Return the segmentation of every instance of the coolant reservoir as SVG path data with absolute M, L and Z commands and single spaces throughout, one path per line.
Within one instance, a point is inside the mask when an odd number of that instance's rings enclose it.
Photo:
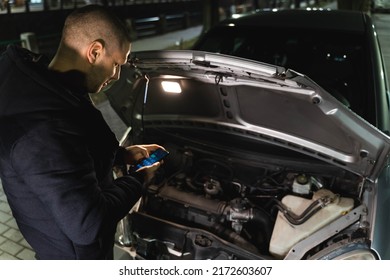
M 325 189 L 322 189 L 313 194 L 312 199 L 306 199 L 301 197 L 290 195 L 286 196 L 282 199 L 282 203 L 291 211 L 297 215 L 299 215 L 311 204 L 319 198 L 328 196 L 334 198 L 333 202 L 332 202 L 321 209 L 305 222 L 299 225 L 294 225 L 287 221 L 284 215 L 279 211 L 273 231 L 270 243 L 269 250 L 272 255 L 280 259 L 284 258 L 292 247 L 300 241 L 307 237 L 311 234 L 323 227 L 352 209 L 354 204 L 353 199 L 340 197 L 337 196 L 330 191 Z

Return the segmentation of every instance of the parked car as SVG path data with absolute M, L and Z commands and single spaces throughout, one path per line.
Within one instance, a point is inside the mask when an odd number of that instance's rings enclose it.
M 388 163 L 390 148 L 390 138 L 356 114 L 309 78 L 291 70 L 246 59 L 197 51 L 158 51 L 134 53 L 135 72 L 125 68 L 122 73 L 123 81 L 113 85 L 109 90 L 109 97 L 131 129 L 123 144 L 160 143 L 170 152 L 159 171 L 153 184 L 149 186 L 137 207 L 121 222 L 118 233 L 118 246 L 136 259 L 390 259 L 387 239 L 389 228 L 390 170 Z
M 388 91 L 387 76 L 375 27 L 370 16 L 361 12 L 333 10 L 265 10 L 235 19 L 226 20 L 208 30 L 194 45 L 193 49 L 242 57 L 277 65 L 303 73 L 308 76 L 336 97 L 348 107 L 377 127 L 388 133 L 389 119 L 387 115 L 381 115 L 388 108 Z
M 390 1 L 388 0 L 372 0 L 371 3 L 371 8 L 372 12 L 390 11 Z
M 279 43 L 268 49 L 270 53 L 285 55 L 285 59 L 275 57 L 271 62 L 266 56 L 245 58 L 236 56 L 237 52 L 226 54 L 197 50 L 175 51 L 153 51 L 132 53 L 131 66 L 123 68 L 121 79 L 107 90 L 107 96 L 119 115 L 129 128 L 122 140 L 122 144 L 159 143 L 171 153 L 165 159 L 152 184 L 147 187 L 140 201 L 118 227 L 117 247 L 131 259 L 367 259 L 390 259 L 389 237 L 390 231 L 390 173 L 389 162 L 390 144 L 388 120 L 390 116 L 385 82 L 378 77 L 384 71 L 378 68 L 382 63 L 378 42 L 362 39 L 359 31 L 369 19 L 362 15 L 360 21 L 355 18 L 354 25 L 347 20 L 342 26 L 356 31 L 342 37 L 330 23 L 328 32 L 317 27 L 318 35 L 314 30 L 294 33 L 300 40 L 288 40 L 302 55 L 288 56 L 290 49 Z M 243 36 L 249 30 L 252 38 L 259 38 L 263 45 L 276 43 L 271 39 L 279 37 L 247 26 L 239 30 Z M 231 39 L 240 33 L 224 33 L 223 27 L 215 35 L 224 34 Z M 302 66 L 300 69 L 289 69 L 280 65 Z M 236 39 L 236 50 L 245 45 Z M 304 69 L 311 70 L 309 76 L 302 74 Z M 313 28 L 317 25 L 313 19 L 309 27 Z M 366 33 L 374 33 L 375 29 L 369 28 Z M 329 41 L 320 40 L 326 34 Z M 286 30 L 278 36 L 291 33 Z M 329 67 L 336 64 L 341 68 Z

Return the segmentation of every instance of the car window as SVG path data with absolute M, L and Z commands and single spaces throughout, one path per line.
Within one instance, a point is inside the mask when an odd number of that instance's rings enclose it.
M 204 36 L 194 47 L 194 49 L 231 55 L 256 60 L 289 68 L 306 75 L 328 91 L 345 105 L 369 121 L 373 123 L 370 112 L 374 110 L 374 98 L 368 98 L 372 82 L 370 78 L 368 52 L 364 42 L 364 35 L 355 33 L 347 34 L 335 31 L 327 31 L 277 28 L 271 27 L 266 28 L 242 27 L 217 27 Z

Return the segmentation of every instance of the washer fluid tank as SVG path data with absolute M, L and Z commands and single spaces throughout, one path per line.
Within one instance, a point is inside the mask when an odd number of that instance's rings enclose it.
M 340 197 L 329 190 L 325 189 L 321 189 L 313 194 L 312 200 L 296 196 L 290 195 L 285 196 L 282 200 L 282 204 L 290 211 L 297 216 L 301 215 L 310 205 L 319 199 L 331 198 L 331 202 L 322 208 L 302 224 L 297 225 L 289 222 L 285 215 L 279 210 L 270 243 L 269 250 L 272 255 L 279 259 L 283 259 L 294 245 L 318 230 L 330 223 L 337 218 L 345 214 L 353 209 L 354 203 L 353 199 Z

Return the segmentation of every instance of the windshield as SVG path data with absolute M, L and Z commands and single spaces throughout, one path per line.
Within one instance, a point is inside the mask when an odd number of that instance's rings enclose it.
M 370 76 L 368 72 L 369 67 L 368 52 L 363 39 L 363 35 L 355 34 L 338 33 L 334 31 L 291 29 L 269 27 L 259 30 L 259 27 L 222 26 L 214 29 L 203 37 L 194 47 L 194 49 L 211 52 L 226 54 L 260 61 L 292 69 L 306 75 L 330 93 L 345 105 L 370 122 L 374 124 L 375 120 L 371 116 L 370 112 L 374 112 L 374 98 L 369 98 L 368 93 L 372 91 Z

